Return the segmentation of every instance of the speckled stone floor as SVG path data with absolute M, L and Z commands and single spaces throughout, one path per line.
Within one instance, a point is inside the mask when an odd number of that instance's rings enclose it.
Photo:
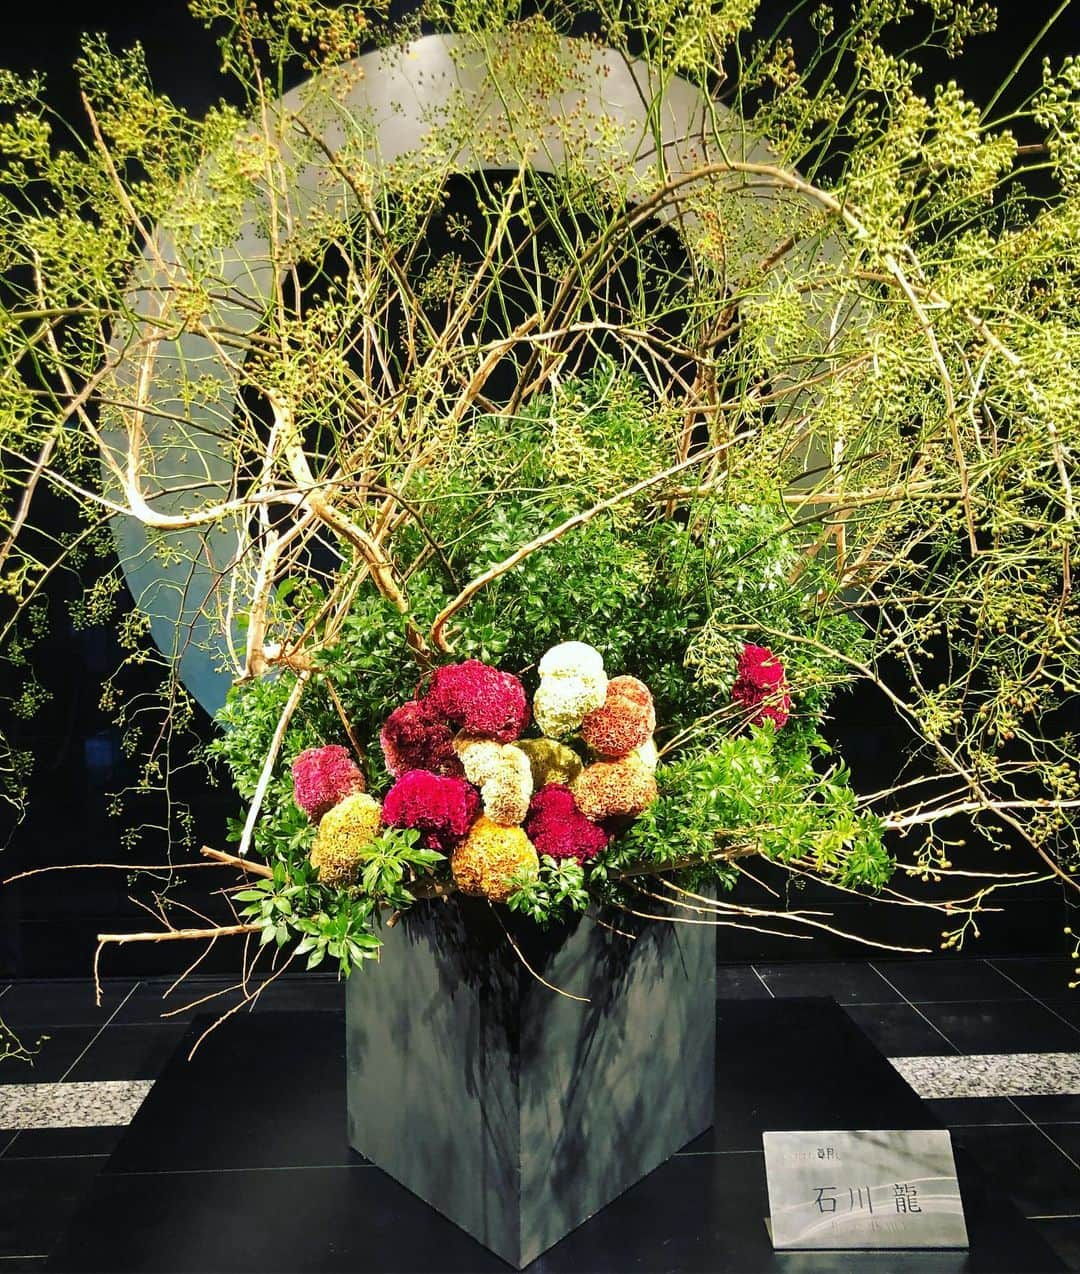
M 1080 1271 L 1080 999 L 1066 987 L 1073 970 L 1062 960 L 1015 958 L 720 966 L 719 999 L 831 996 L 951 1131 L 954 1139 L 1008 1195 L 1070 1268 Z M 32 1066 L 9 1059 L 0 1064 L 0 1272 L 39 1269 L 184 1033 L 193 1014 L 232 1004 L 224 980 L 192 979 L 165 1002 L 166 980 L 108 982 L 99 1008 L 88 981 L 52 980 L 0 984 L 0 1017 L 28 1043 L 43 1037 Z M 344 991 L 332 978 L 317 975 L 280 980 L 266 991 L 255 1011 L 341 1009 Z M 210 1004 L 184 1005 L 222 991 Z

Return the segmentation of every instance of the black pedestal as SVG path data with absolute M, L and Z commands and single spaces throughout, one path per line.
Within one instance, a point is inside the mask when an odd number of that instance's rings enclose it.
M 712 925 L 649 924 L 632 940 L 588 920 L 546 932 L 477 900 L 464 899 L 418 907 L 388 934 L 380 968 L 349 979 L 346 1004 L 349 1140 L 352 1146 L 511 1264 L 521 1268 L 696 1137 L 712 1124 L 715 1053 L 715 932 Z
M 296 1274 L 313 1271 L 365 1274 L 497 1274 L 506 1264 L 349 1148 L 345 1131 L 345 1031 L 342 1013 L 264 1013 L 234 1017 L 208 1039 L 189 1065 L 185 1055 L 210 1018 L 193 1024 L 77 1213 L 45 1269 L 76 1274 L 92 1271 L 205 1274 Z M 938 1121 L 833 1001 L 791 1000 L 720 1003 L 714 1127 L 540 1257 L 532 1268 L 540 1274 L 623 1274 L 634 1271 L 758 1274 L 1043 1274 L 1065 1268 L 1037 1232 L 961 1150 L 956 1158 L 971 1242 L 970 1252 L 773 1253 L 763 1221 L 768 1209 L 761 1141 L 762 1129 L 937 1127 Z

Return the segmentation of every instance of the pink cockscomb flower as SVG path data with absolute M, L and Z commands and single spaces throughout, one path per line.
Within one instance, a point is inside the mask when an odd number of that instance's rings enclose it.
M 397 779 L 410 770 L 427 770 L 440 775 L 460 777 L 464 770 L 453 745 L 454 734 L 449 725 L 424 702 L 410 701 L 395 709 L 387 719 L 380 734 L 380 741 L 388 770 Z
M 422 832 L 421 843 L 427 848 L 448 852 L 467 832 L 479 813 L 480 799 L 476 789 L 461 778 L 441 775 L 417 768 L 404 773 L 387 794 L 383 804 L 383 820 L 388 826 L 417 829 Z
M 746 643 L 739 660 L 736 679 L 732 688 L 732 698 L 748 710 L 750 722 L 759 723 L 766 719 L 771 720 L 778 729 L 785 725 L 790 715 L 791 700 L 787 690 L 785 671 L 781 662 L 768 648 Z
M 295 801 L 315 823 L 332 808 L 349 795 L 364 791 L 365 783 L 362 774 L 345 747 L 338 745 L 327 745 L 302 751 L 292 762 Z
M 469 735 L 493 739 L 504 743 L 511 742 L 519 737 L 528 720 L 528 708 L 524 687 L 517 677 L 476 660 L 470 659 L 458 664 L 444 666 L 435 670 L 428 692 L 421 701 L 440 716 L 457 726 Z
M 578 808 L 572 792 L 566 785 L 552 783 L 542 788 L 533 796 L 524 824 L 526 834 L 539 854 L 547 854 L 556 859 L 574 859 L 580 862 L 593 858 L 606 847 L 609 837 L 605 830 L 585 817 Z

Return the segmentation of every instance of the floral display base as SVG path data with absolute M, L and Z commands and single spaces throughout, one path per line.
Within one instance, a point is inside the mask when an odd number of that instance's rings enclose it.
M 711 925 L 650 923 L 630 939 L 589 919 L 548 932 L 482 901 L 459 898 L 420 904 L 389 931 L 379 967 L 356 972 L 348 981 L 346 1014 L 349 1141 L 354 1148 L 515 1267 L 521 1268 L 713 1124 L 715 1064 L 715 930 Z

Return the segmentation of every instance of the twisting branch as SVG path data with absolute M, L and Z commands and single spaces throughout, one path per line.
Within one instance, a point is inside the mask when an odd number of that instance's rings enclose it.
M 297 675 L 294 686 L 279 718 L 247 815 L 239 846 L 239 855 L 244 856 L 248 851 L 265 795 L 287 730 L 308 682 L 310 673 L 302 672 Z
M 448 652 L 451 648 L 444 635 L 445 624 L 484 587 L 515 567 L 529 556 L 559 539 L 569 532 L 587 523 L 600 514 L 662 482 L 693 465 L 700 464 L 720 454 L 737 443 L 753 436 L 757 430 L 745 430 L 717 446 L 696 453 L 659 473 L 651 475 L 588 509 L 569 518 L 559 525 L 528 542 L 466 585 L 456 597 L 444 607 L 434 621 L 431 632 L 432 643 L 441 651 Z

